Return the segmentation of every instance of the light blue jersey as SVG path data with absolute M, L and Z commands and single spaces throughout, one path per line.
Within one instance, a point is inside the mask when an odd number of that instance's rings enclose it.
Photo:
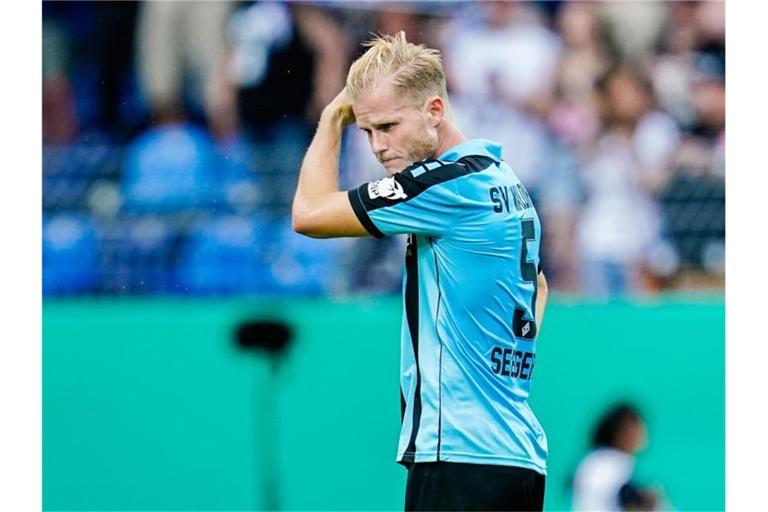
M 453 147 L 437 159 L 418 162 L 399 173 L 349 191 L 350 203 L 361 222 L 374 237 L 409 233 L 403 284 L 404 306 L 401 355 L 401 397 L 404 411 L 397 460 L 402 463 L 445 461 L 525 467 L 546 475 L 547 442 L 545 434 L 527 402 L 534 372 L 536 335 L 535 308 L 541 229 L 538 216 L 524 187 L 506 162 L 502 161 L 500 145 L 486 140 L 471 140 Z

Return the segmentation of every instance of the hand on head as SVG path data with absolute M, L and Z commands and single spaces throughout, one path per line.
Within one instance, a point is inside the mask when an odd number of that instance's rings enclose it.
M 352 107 L 352 103 L 347 94 L 346 87 L 325 107 L 324 115 L 329 115 L 340 120 L 343 126 L 346 126 L 355 122 L 355 116 Z

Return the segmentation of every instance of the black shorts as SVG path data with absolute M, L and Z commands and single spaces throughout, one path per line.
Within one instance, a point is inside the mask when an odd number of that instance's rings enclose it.
M 405 511 L 485 510 L 490 511 L 543 511 L 545 476 L 533 470 L 518 467 L 445 462 L 411 464 L 408 473 L 405 502 Z

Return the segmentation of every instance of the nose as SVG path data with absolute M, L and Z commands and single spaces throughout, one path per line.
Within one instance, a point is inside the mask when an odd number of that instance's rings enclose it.
M 374 130 L 371 135 L 369 140 L 373 153 L 379 156 L 384 152 L 389 149 L 387 140 L 384 134 L 378 133 Z

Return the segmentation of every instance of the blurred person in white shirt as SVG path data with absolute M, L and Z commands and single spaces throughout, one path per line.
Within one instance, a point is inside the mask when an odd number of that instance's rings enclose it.
M 610 408 L 599 420 L 593 433 L 592 450 L 582 459 L 575 473 L 573 484 L 572 510 L 579 511 L 661 510 L 666 506 L 661 491 L 639 486 L 633 479 L 635 464 L 635 455 L 644 449 L 647 443 L 647 427 L 638 410 L 630 404 L 622 403 Z
M 577 235 L 582 261 L 582 291 L 598 296 L 615 295 L 642 290 L 640 270 L 647 255 L 656 245 L 663 243 L 661 217 L 653 194 L 666 180 L 669 172 L 668 163 L 679 143 L 679 130 L 674 120 L 667 114 L 654 108 L 650 86 L 635 69 L 628 67 L 615 67 L 598 82 L 598 103 L 603 124 L 603 129 L 592 154 L 588 156 L 581 170 L 587 198 L 580 216 Z
M 551 94 L 562 46 L 560 38 L 545 25 L 543 15 L 534 4 L 523 2 L 486 2 L 478 6 L 472 5 L 470 10 L 463 11 L 445 26 L 443 33 L 443 48 L 448 84 L 453 97 L 463 97 L 469 100 L 485 100 L 495 92 L 511 104 L 524 109 L 540 110 L 541 106 L 536 104 Z

